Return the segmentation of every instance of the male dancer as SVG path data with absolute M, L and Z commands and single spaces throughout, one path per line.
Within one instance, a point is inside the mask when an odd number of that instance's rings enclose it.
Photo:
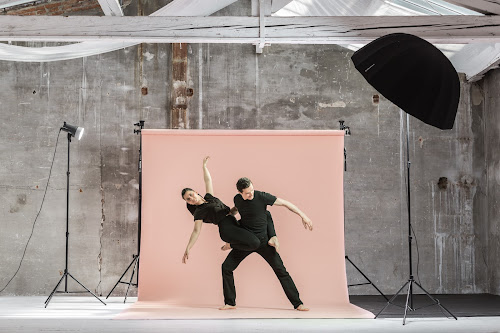
M 267 225 L 267 218 L 266 211 L 267 205 L 271 205 L 283 206 L 301 217 L 304 227 L 309 230 L 313 229 L 312 222 L 303 212 L 290 202 L 276 197 L 268 193 L 254 190 L 252 182 L 247 178 L 240 178 L 237 183 L 237 188 L 239 192 L 234 198 L 234 203 L 239 212 L 241 217 L 240 224 L 257 235 L 260 241 L 260 245 L 255 251 L 246 251 L 234 249 L 231 251 L 222 265 L 223 285 L 225 304 L 220 310 L 234 309 L 236 294 L 234 282 L 233 272 L 241 262 L 250 254 L 255 252 L 262 256 L 272 268 L 279 280 L 284 290 L 286 295 L 296 310 L 303 311 L 308 311 L 309 309 L 305 307 L 299 297 L 298 291 L 291 277 L 284 266 L 282 260 L 277 252 L 278 246 L 268 244 Z

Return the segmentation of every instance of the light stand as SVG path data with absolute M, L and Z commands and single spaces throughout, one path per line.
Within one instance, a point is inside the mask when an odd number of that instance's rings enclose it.
M 422 308 L 434 305 L 438 305 L 443 310 L 444 310 L 456 320 L 458 318 L 454 315 L 440 303 L 440 301 L 432 296 L 417 282 L 414 279 L 412 267 L 412 236 L 410 200 L 410 166 L 411 164 L 409 158 L 409 114 L 406 112 L 406 146 L 407 168 L 407 200 L 408 222 L 408 240 L 409 262 L 409 279 L 387 303 L 383 309 L 375 316 L 375 320 L 390 304 L 400 306 L 396 304 L 392 303 L 403 289 L 408 285 L 406 301 L 404 308 L 403 326 L 405 324 L 408 309 L 410 311 L 415 311 Z M 421 289 L 434 303 L 427 305 L 417 308 L 414 307 L 413 290 L 413 285 L 415 285 Z
M 110 296 L 119 283 L 127 284 L 128 285 L 124 300 L 124 304 L 126 302 L 127 296 L 131 285 L 137 287 L 139 279 L 139 260 L 140 252 L 141 230 L 141 220 L 142 198 L 142 137 L 141 132 L 144 126 L 145 121 L 141 120 L 139 122 L 134 124 L 134 126 L 138 126 L 140 129 L 134 129 L 134 133 L 139 135 L 140 139 L 139 158 L 138 164 L 139 180 L 139 189 L 138 224 L 138 241 L 137 254 L 132 256 L 133 258 L 128 266 L 116 283 L 107 296 L 106 299 Z M 128 271 L 132 266 L 133 265 L 132 273 L 129 281 L 122 281 L 122 279 Z M 132 283 L 133 278 L 136 273 L 136 283 Z
M 65 260 L 65 268 L 64 273 L 59 281 L 45 302 L 45 308 L 47 307 L 51 299 L 56 292 L 61 293 L 76 293 L 74 292 L 68 292 L 67 285 L 68 276 L 70 277 L 102 303 L 106 305 L 102 300 L 93 293 L 68 272 L 68 260 L 69 238 L 69 192 L 70 160 L 70 149 L 71 137 L 77 137 L 78 140 L 80 140 L 83 134 L 84 128 L 70 125 L 65 122 L 62 128 L 61 126 L 60 132 L 62 130 L 68 132 L 67 136 L 68 140 L 68 152 L 67 175 L 67 186 L 66 197 L 67 201 L 66 208 L 66 237 Z M 57 289 L 61 283 L 63 279 L 65 280 L 64 291 L 57 291 Z
M 347 255 L 346 254 L 345 259 L 368 281 L 366 283 L 352 284 L 348 284 L 348 287 L 364 285 L 368 285 L 371 284 L 387 301 L 389 300 L 380 290 L 362 271 L 351 261 Z M 350 136 L 351 134 L 350 127 L 344 125 L 344 121 L 340 119 L 339 124 L 340 122 L 340 130 L 342 130 L 345 132 L 345 136 Z M 347 161 L 346 163 L 347 157 L 346 149 L 344 146 L 344 171 L 347 171 Z M 345 199 L 344 201 L 344 206 L 345 204 Z M 344 208 L 344 213 L 345 211 L 345 206 Z M 345 220 L 345 216 L 344 214 L 344 218 Z M 345 227 L 345 222 L 344 225 Z

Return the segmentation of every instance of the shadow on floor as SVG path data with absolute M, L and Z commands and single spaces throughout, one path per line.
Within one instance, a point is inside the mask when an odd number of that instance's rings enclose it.
M 439 300 L 441 304 L 457 317 L 500 316 L 500 296 L 488 294 L 483 294 L 449 295 L 441 294 L 432 296 Z M 419 309 L 421 307 L 433 303 L 427 295 L 414 294 L 413 297 L 414 302 L 413 307 L 418 310 L 408 312 L 408 317 L 446 317 L 447 314 L 436 305 L 426 307 Z M 352 295 L 350 298 L 351 303 L 372 312 L 376 315 L 379 311 L 383 309 L 387 302 L 381 295 Z M 380 318 L 401 318 L 404 314 L 404 306 L 406 302 L 406 294 L 397 297 L 394 303 L 400 305 L 401 307 L 390 305 L 381 313 Z M 393 295 L 385 295 L 390 299 Z

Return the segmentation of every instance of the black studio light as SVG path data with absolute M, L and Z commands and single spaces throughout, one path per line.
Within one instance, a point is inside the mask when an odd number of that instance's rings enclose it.
M 84 132 L 84 128 L 82 127 L 71 125 L 64 122 L 63 127 L 62 125 L 61 130 L 68 132 L 72 137 L 76 137 L 79 141 L 82 137 Z
M 458 319 L 434 297 L 427 292 L 414 278 L 412 260 L 412 239 L 410 188 L 409 131 L 409 114 L 427 124 L 443 130 L 453 129 L 460 96 L 460 83 L 458 75 L 452 64 L 444 54 L 432 44 L 416 36 L 403 33 L 395 33 L 378 38 L 355 52 L 351 58 L 357 70 L 366 80 L 373 87 L 390 101 L 399 107 L 401 111 L 406 113 L 406 151 L 407 169 L 406 176 L 408 227 L 409 279 L 388 302 L 386 306 L 374 317 L 376 318 L 390 305 L 397 305 L 392 302 L 407 286 L 406 301 L 404 308 L 403 326 L 405 324 L 408 311 L 415 311 L 429 305 L 418 307 L 414 307 L 414 289 L 418 288 L 425 293 L 432 302 L 430 305 L 438 305 L 444 313 L 448 314 L 455 319 Z
M 425 123 L 441 129 L 452 129 L 455 120 L 460 94 L 460 82 L 457 72 L 447 57 L 432 44 L 416 36 L 403 33 L 395 33 L 380 37 L 355 52 L 351 58 L 356 68 L 366 81 L 385 97 L 404 111 Z
M 75 137 L 79 140 L 81 139 L 84 132 L 84 128 L 78 126 L 70 125 L 65 122 L 59 131 L 64 131 L 68 133 L 67 137 L 68 141 L 67 160 L 67 170 L 66 174 L 67 178 L 66 195 L 66 231 L 65 235 L 66 239 L 65 250 L 65 269 L 60 279 L 48 297 L 45 302 L 45 308 L 48 306 L 54 294 L 59 293 L 69 294 L 70 293 L 78 293 L 76 292 L 68 291 L 68 276 L 79 285 L 103 304 L 106 305 L 101 299 L 86 287 L 71 274 L 68 269 L 69 263 L 69 198 L 70 176 L 70 150 L 71 138 Z M 57 290 L 59 286 L 63 281 L 64 279 L 64 291 L 59 291 Z

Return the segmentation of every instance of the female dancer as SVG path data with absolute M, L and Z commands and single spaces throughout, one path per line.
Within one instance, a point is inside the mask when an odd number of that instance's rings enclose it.
M 207 162 L 210 156 L 206 156 L 203 161 L 204 180 L 206 189 L 206 193 L 203 197 L 191 188 L 184 188 L 181 195 L 187 204 L 187 208 L 194 217 L 194 227 L 182 259 L 183 264 L 188 259 L 190 250 L 198 239 L 201 229 L 203 223 L 211 223 L 219 226 L 219 234 L 222 240 L 227 243 L 220 249 L 227 250 L 233 248 L 248 251 L 253 251 L 259 247 L 260 241 L 256 235 L 239 225 L 235 217 L 237 211 L 236 207 L 230 208 L 224 204 L 221 200 L 213 196 L 213 186 L 211 176 L 207 167 Z M 268 222 L 267 227 L 268 235 L 269 239 L 268 244 L 279 251 L 279 243 L 275 232 L 271 214 L 267 211 L 267 218 Z

